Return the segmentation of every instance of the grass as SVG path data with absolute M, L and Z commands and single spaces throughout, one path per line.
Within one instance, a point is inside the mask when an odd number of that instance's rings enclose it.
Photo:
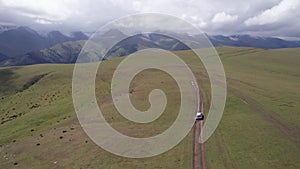
M 207 145 L 208 149 L 214 149 L 215 146 L 222 145 L 220 148 L 223 153 L 217 152 L 211 153 L 208 157 L 212 159 L 218 154 L 227 154 L 227 160 L 220 158 L 216 161 L 211 161 L 211 168 L 250 168 L 250 166 L 258 168 L 298 168 L 299 166 L 299 143 L 299 98 L 300 91 L 297 86 L 299 83 L 299 68 L 296 64 L 300 59 L 298 54 L 299 50 L 291 49 L 283 50 L 256 50 L 256 52 L 244 55 L 227 55 L 225 50 L 222 58 L 229 84 L 228 87 L 229 93 L 226 108 L 221 123 L 215 136 L 210 139 Z M 228 53 L 236 49 L 230 48 L 226 49 Z
M 0 168 L 11 168 L 16 167 L 27 168 L 126 168 L 192 168 L 192 149 L 193 137 L 192 132 L 178 145 L 173 149 L 159 156 L 143 159 L 130 159 L 113 155 L 100 148 L 91 141 L 81 128 L 75 114 L 72 101 L 71 88 L 73 65 L 34 65 L 32 66 L 0 68 L 0 120 L 7 121 L 0 125 Z M 282 168 L 296 169 L 300 168 L 299 156 L 300 152 L 299 113 L 300 107 L 299 73 L 300 49 L 261 50 L 263 49 L 223 47 L 217 49 L 224 65 L 228 84 L 228 93 L 226 105 L 223 117 L 219 126 L 213 135 L 206 143 L 207 164 L 210 169 L 261 168 L 267 169 Z M 96 81 L 96 93 L 99 104 L 106 118 L 114 128 L 125 134 L 136 137 L 149 137 L 162 132 L 169 127 L 177 116 L 180 101 L 179 92 L 174 80 L 167 74 L 157 70 L 149 70 L 141 72 L 135 77 L 130 86 L 131 92 L 130 96 L 134 106 L 140 110 L 146 110 L 150 105 L 147 100 L 149 92 L 155 88 L 160 88 L 166 93 L 168 100 L 168 105 L 163 115 L 154 122 L 147 124 L 135 124 L 120 116 L 113 105 L 110 95 L 110 80 L 114 70 L 121 59 L 122 58 L 105 61 L 98 74 Z M 197 77 L 204 97 L 206 110 L 208 109 L 210 96 L 210 85 L 204 68 L 190 51 L 176 51 L 188 64 Z

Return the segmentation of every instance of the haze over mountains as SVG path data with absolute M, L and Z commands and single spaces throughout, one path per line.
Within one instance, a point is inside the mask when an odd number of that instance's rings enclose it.
M 45 35 L 39 34 L 38 32 L 27 27 L 0 26 L 0 66 L 6 66 L 25 65 L 45 63 L 75 63 L 78 55 L 88 37 L 87 35 L 81 32 L 74 32 L 69 35 L 65 35 L 58 31 L 52 31 Z M 159 48 L 167 50 L 185 50 L 189 49 L 186 45 L 173 38 L 163 35 L 159 33 L 139 34 L 126 39 L 120 42 L 113 47 L 103 59 L 108 59 L 115 57 L 125 56 L 135 52 L 141 49 L 150 48 Z M 208 36 L 214 46 L 239 46 L 261 48 L 267 49 L 300 47 L 300 41 L 287 41 L 282 39 L 270 37 L 256 37 L 248 35 L 236 35 L 228 36 L 218 35 L 216 36 Z M 102 36 L 104 42 L 112 37 L 117 37 L 121 38 L 126 36 L 118 30 L 110 30 Z M 195 41 L 199 41 L 197 35 L 187 37 Z M 187 36 L 182 34 L 178 36 Z

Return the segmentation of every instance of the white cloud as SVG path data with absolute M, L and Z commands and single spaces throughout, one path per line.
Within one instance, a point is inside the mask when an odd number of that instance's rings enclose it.
M 2 3 L 3 5 L 14 9 L 22 15 L 28 16 L 33 18 L 40 17 L 38 18 L 43 18 L 49 20 L 64 20 L 71 16 L 72 15 L 74 11 L 72 9 L 77 5 L 79 1 L 77 0 L 68 0 L 60 1 L 52 0 L 54 1 L 33 0 L 3 0 Z M 27 9 L 27 11 L 22 10 L 20 9 Z
M 281 20 L 288 19 L 290 19 L 288 17 L 295 12 L 299 12 L 300 1 L 298 0 L 283 0 L 277 5 L 271 8 L 264 11 L 260 14 L 248 19 L 244 22 L 246 26 L 257 25 L 262 25 L 275 23 Z
M 238 16 L 236 15 L 232 15 L 224 13 L 226 12 L 223 12 L 215 14 L 212 20 L 213 23 L 219 23 L 232 22 L 237 20 L 238 18 Z
M 121 17 L 127 15 L 138 13 L 161 13 L 176 16 L 185 20 L 204 31 L 211 34 L 224 34 L 255 33 L 260 32 L 263 34 L 267 33 L 276 36 L 284 36 L 289 32 L 293 32 L 298 35 L 300 22 L 299 19 L 300 11 L 299 7 L 300 0 L 253 0 L 249 1 L 241 0 L 231 0 L 230 2 L 222 0 L 152 0 L 0 0 L 0 22 L 4 23 L 8 22 L 17 25 L 29 26 L 34 29 L 42 30 L 46 31 L 51 30 L 58 30 L 66 32 L 80 30 L 91 32 L 96 30 L 101 26 L 110 21 Z M 270 24 L 266 26 L 264 25 L 268 23 L 276 23 L 276 25 Z M 285 27 L 283 32 L 282 27 Z M 228 25 L 235 25 L 234 27 Z
M 143 4 L 139 1 L 135 0 L 136 1 L 133 1 L 132 5 L 134 10 L 138 10 L 137 11 L 141 9 L 142 5 Z
M 45 24 L 45 25 L 49 24 L 53 24 L 53 22 L 48 20 L 42 19 L 35 19 L 35 22 L 41 24 Z
M 189 15 L 183 14 L 180 16 L 178 17 L 189 22 L 195 26 L 199 28 L 205 28 L 207 26 L 207 22 L 205 22 L 202 18 L 195 15 Z

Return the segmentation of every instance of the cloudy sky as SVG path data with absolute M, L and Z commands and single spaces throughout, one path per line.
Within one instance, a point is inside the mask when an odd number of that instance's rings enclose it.
M 228 1 L 222 0 L 0 0 L 0 25 L 18 25 L 27 26 L 41 31 L 54 30 L 59 30 L 64 32 L 82 30 L 80 31 L 91 32 L 97 30 L 100 26 L 114 19 L 131 14 L 149 12 L 162 13 L 177 16 L 191 23 L 205 32 L 209 34 L 249 34 L 261 36 L 295 37 L 300 39 L 300 0 L 232 0 Z

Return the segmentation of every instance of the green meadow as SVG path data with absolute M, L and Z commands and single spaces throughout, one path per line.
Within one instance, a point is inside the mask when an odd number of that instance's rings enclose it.
M 38 65 L 0 68 L 0 168 L 108 168 L 112 169 L 153 168 L 169 169 L 180 168 L 192 168 L 193 136 L 193 131 L 179 144 L 169 151 L 155 157 L 140 159 L 133 159 L 116 156 L 98 147 L 85 133 L 79 124 L 74 109 L 72 99 L 72 76 L 74 65 L 70 64 L 46 64 Z M 227 79 L 227 97 L 226 104 L 222 119 L 217 129 L 209 140 L 205 143 L 206 157 L 208 168 L 213 169 L 280 169 L 284 168 L 293 169 L 300 169 L 300 112 L 300 65 L 300 48 L 267 50 L 253 48 L 231 47 L 216 48 L 224 66 Z M 133 104 L 136 108 L 143 111 L 149 108 L 148 96 L 152 89 L 160 88 L 165 92 L 168 100 L 167 106 L 162 116 L 155 121 L 148 124 L 136 124 L 127 120 L 119 114 L 113 105 L 110 93 L 110 83 L 114 71 L 123 58 L 118 58 L 102 62 L 96 80 L 96 94 L 98 103 L 107 121 L 118 131 L 132 137 L 147 137 L 156 135 L 167 129 L 176 119 L 180 105 L 180 93 L 175 81 L 170 75 L 161 71 L 152 69 L 143 71 L 135 77 L 130 86 L 130 97 Z M 202 94 L 205 100 L 205 110 L 209 110 L 210 100 L 210 83 L 204 67 L 191 51 L 178 51 L 177 54 L 189 65 L 196 77 Z

